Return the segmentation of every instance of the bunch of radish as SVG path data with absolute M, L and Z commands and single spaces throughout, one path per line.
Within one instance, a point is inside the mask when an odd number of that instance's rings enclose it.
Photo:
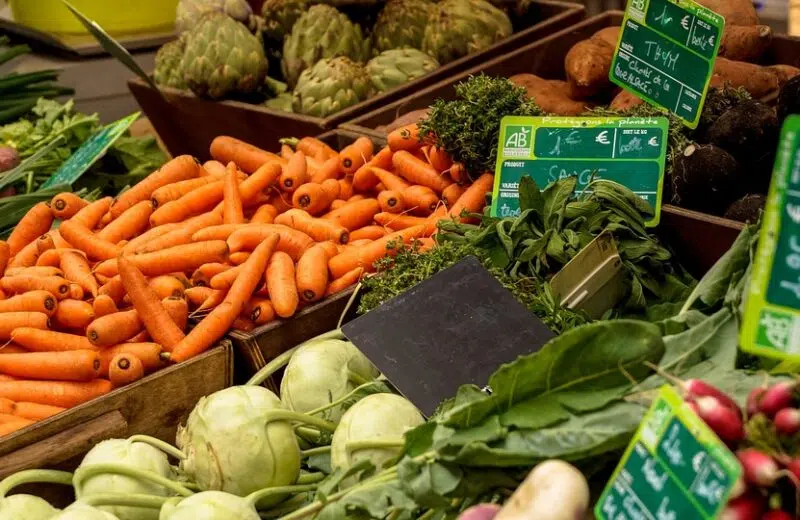
M 721 515 L 721 520 L 790 520 L 799 516 L 797 510 L 800 502 L 797 498 L 800 491 L 800 452 L 794 453 L 800 437 L 800 398 L 797 381 L 783 381 L 773 385 L 755 388 L 748 396 L 746 410 L 742 410 L 732 398 L 704 381 L 693 379 L 680 383 L 688 404 L 698 415 L 736 455 L 742 467 L 742 477 L 732 491 L 728 505 Z

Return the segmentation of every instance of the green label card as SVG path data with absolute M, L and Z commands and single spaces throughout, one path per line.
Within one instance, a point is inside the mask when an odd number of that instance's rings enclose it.
M 120 120 L 110 124 L 101 129 L 87 139 L 60 167 L 39 189 L 43 189 L 60 184 L 71 184 L 78 180 L 93 164 L 103 156 L 106 152 L 128 129 L 140 116 L 139 111 Z
M 626 186 L 650 204 L 654 210 L 654 217 L 646 223 L 652 227 L 659 223 L 663 180 L 667 147 L 668 123 L 667 118 L 577 117 L 508 117 L 502 119 L 500 132 L 491 213 L 494 217 L 507 217 L 519 214 L 519 181 L 524 176 L 529 176 L 542 188 L 556 180 L 570 176 L 577 176 L 579 193 L 594 179 L 608 179 Z
M 800 361 L 800 115 L 787 117 L 782 132 L 761 229 L 755 263 L 752 274 L 740 339 L 741 348 L 746 351 L 770 357 Z
M 635 93 L 655 106 L 668 109 L 693 129 L 698 124 L 713 69 L 725 23 L 724 18 L 716 13 L 689 0 L 629 0 L 619 41 L 610 72 L 611 81 Z
M 741 473 L 741 467 L 736 458 L 711 430 L 686 404 L 671 386 L 664 386 L 649 410 L 595 507 L 595 515 L 598 520 L 679 519 L 715 519 L 727 503 L 730 492 Z

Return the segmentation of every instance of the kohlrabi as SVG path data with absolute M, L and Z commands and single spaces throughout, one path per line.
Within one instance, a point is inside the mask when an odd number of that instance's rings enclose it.
M 75 502 L 59 514 L 51 519 L 53 520 L 120 520 L 117 516 L 80 502 Z
M 418 426 L 425 422 L 423 417 L 415 406 L 403 397 L 394 394 L 382 393 L 367 396 L 355 404 L 345 412 L 333 436 L 331 447 L 331 463 L 333 469 L 347 469 L 359 460 L 369 459 L 378 471 L 399 454 L 403 446 L 405 432 Z
M 36 496 L 21 494 L 6 496 L 9 491 L 18 485 L 37 483 L 50 483 L 71 486 L 73 474 L 67 472 L 50 470 L 26 470 L 10 476 L 0 482 L 0 520 L 50 520 L 58 514 L 59 510 L 53 507 L 46 501 Z

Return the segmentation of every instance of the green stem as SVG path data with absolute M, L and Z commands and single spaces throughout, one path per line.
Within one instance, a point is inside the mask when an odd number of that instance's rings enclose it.
M 308 415 L 315 415 L 340 405 L 350 399 L 358 392 L 366 386 L 375 382 L 373 380 L 368 382 L 360 385 L 353 390 L 349 392 L 343 396 L 327 404 L 307 412 Z
M 292 356 L 301 345 L 298 345 L 281 354 L 272 360 L 263 367 L 244 384 L 247 386 L 255 386 L 260 385 L 281 368 L 287 365 Z
M 96 475 L 109 474 L 116 474 L 151 482 L 164 487 L 178 495 L 186 497 L 193 495 L 192 491 L 180 484 L 155 473 L 137 468 L 120 464 L 109 463 L 87 465 L 76 470 L 73 480 L 76 498 L 81 498 L 84 481 Z
M 170 444 L 153 437 L 145 435 L 135 435 L 127 439 L 128 443 L 139 442 L 147 444 L 162 451 L 163 452 L 168 455 L 179 460 L 183 460 L 188 457 L 180 450 Z
M 348 454 L 350 454 L 356 451 L 368 449 L 391 448 L 402 448 L 405 444 L 403 438 L 397 438 L 395 439 L 369 439 L 350 441 L 345 444 L 345 448 Z
M 328 421 L 304 414 L 288 410 L 272 410 L 265 413 L 266 423 L 267 424 L 274 421 L 293 421 L 317 427 L 318 429 L 333 433 L 336 428 L 336 424 Z
M 0 498 L 4 498 L 14 487 L 30 483 L 46 483 L 67 485 L 72 487 L 73 473 L 54 470 L 40 470 L 27 470 L 16 473 L 7 477 L 0 482 Z
M 329 453 L 332 447 L 328 446 L 322 446 L 320 447 L 316 447 L 301 451 L 301 457 L 304 458 L 315 455 Z
M 297 478 L 296 485 L 314 484 L 319 482 L 325 479 L 326 475 L 321 472 L 315 472 L 302 474 Z
M 317 489 L 316 484 L 310 484 L 308 485 L 280 486 L 276 487 L 266 488 L 255 492 L 247 496 L 245 499 L 255 508 L 259 501 L 278 495 L 286 495 L 304 492 L 313 491 Z
M 321 435 L 320 431 L 316 429 L 298 425 L 294 427 L 295 435 L 299 437 L 307 443 L 311 444 L 315 444 L 319 442 Z
M 426 511 L 426 512 L 419 516 L 418 520 L 428 520 L 434 517 L 434 516 L 436 512 L 434 509 L 430 509 Z
M 81 502 L 94 507 L 105 506 L 139 507 L 143 508 L 160 509 L 169 498 L 143 494 L 132 494 L 109 493 L 105 494 L 97 494 L 81 499 Z
M 348 380 L 354 383 L 358 386 L 362 386 L 370 382 L 370 380 L 365 378 L 358 374 L 352 371 L 348 371 Z
M 259 511 L 261 518 L 278 518 L 281 516 L 292 512 L 303 506 L 306 502 L 306 498 L 302 495 L 296 495 L 269 509 L 264 509 Z

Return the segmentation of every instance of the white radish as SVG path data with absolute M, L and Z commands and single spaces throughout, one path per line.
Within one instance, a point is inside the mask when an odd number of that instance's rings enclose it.
M 590 501 L 590 493 L 588 484 L 582 473 L 575 467 L 561 460 L 548 460 L 536 466 L 504 505 L 494 520 L 582 520 L 586 515 Z

